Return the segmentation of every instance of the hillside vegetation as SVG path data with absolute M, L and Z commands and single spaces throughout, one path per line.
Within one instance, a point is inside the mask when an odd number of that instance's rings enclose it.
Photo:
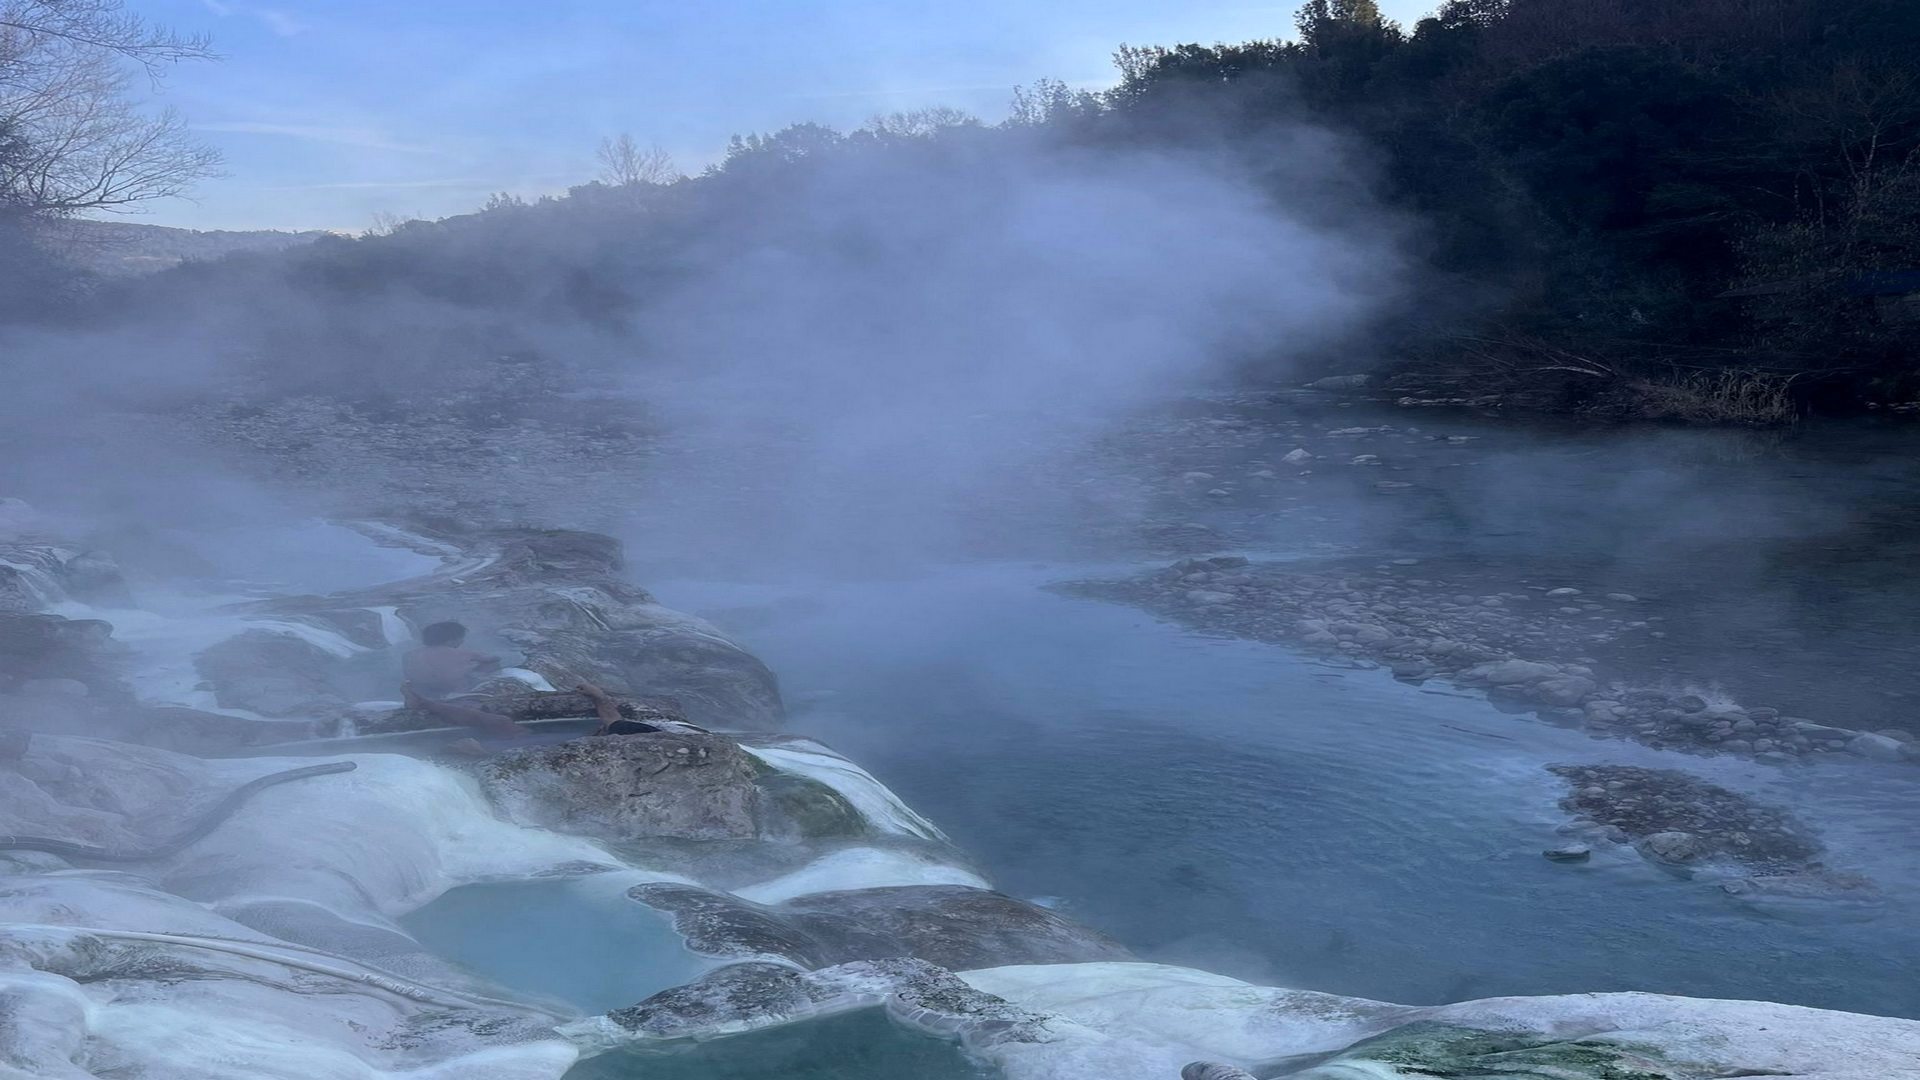
M 1471 400 L 1687 420 L 1776 423 L 1812 410 L 1839 411 L 1920 399 L 1920 7 L 1909 0 L 1454 0 L 1409 28 L 1383 20 L 1369 0 L 1312 0 L 1289 40 L 1119 48 L 1117 85 L 1097 94 L 1043 81 L 1017 92 L 1011 119 L 992 128 L 945 109 L 883 119 L 849 134 L 808 123 L 734 141 L 724 160 L 694 178 L 589 184 L 531 203 L 501 195 L 476 214 L 182 266 L 136 284 L 86 291 L 78 306 L 127 320 L 208 312 L 236 300 L 271 324 L 282 356 L 347 355 L 369 394 L 446 359 L 535 347 L 531 323 L 615 331 L 669 289 L 691 253 L 737 242 L 741 215 L 769 236 L 823 162 L 908 155 L 932 166 L 1036 138 L 1055 146 L 1154 148 L 1230 156 L 1296 205 L 1305 200 L 1336 222 L 1363 205 L 1388 206 L 1416 271 L 1384 313 L 1364 352 L 1246 363 L 1249 378 L 1279 383 L 1371 369 L 1374 387 L 1417 400 Z M 1302 123 L 1334 133 L 1345 189 L 1302 191 L 1290 158 L 1337 151 L 1302 144 Z M 388 317 L 402 301 L 420 301 L 397 334 Z

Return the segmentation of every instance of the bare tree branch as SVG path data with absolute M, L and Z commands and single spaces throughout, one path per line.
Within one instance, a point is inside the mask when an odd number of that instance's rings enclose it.
M 5 0 L 0 3 L 0 32 L 104 52 L 141 64 L 152 76 L 158 76 L 166 65 L 191 60 L 216 58 L 205 35 L 185 36 L 165 28 L 148 25 L 142 18 L 126 11 L 122 0 Z
M 0 0 L 0 207 L 45 216 L 123 210 L 152 199 L 179 195 L 218 167 L 218 153 L 193 139 L 185 123 L 173 112 L 144 110 L 129 86 L 129 69 L 138 69 L 155 79 L 166 64 L 212 56 L 204 38 L 186 37 L 150 25 L 126 11 L 120 0 Z
M 642 149 L 629 134 L 623 133 L 614 137 L 603 138 L 596 154 L 601 166 L 600 177 L 606 183 L 615 187 L 652 186 L 672 183 L 683 178 L 666 150 L 655 143 Z

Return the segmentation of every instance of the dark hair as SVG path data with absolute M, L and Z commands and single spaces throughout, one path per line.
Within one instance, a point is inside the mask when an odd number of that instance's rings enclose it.
M 421 641 L 427 646 L 457 645 L 463 641 L 467 633 L 467 629 L 463 624 L 453 621 L 443 621 L 427 625 L 420 632 Z

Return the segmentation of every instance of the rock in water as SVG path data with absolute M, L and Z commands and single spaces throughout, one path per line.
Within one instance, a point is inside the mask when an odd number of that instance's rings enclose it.
M 1905 756 L 1903 745 L 1900 741 L 1884 735 L 1868 733 L 1859 735 L 1848 742 L 1845 746 L 1850 753 L 1873 760 L 1889 762 L 1900 762 Z
M 1712 856 L 1729 859 L 1762 873 L 1785 873 L 1813 865 L 1822 850 L 1818 841 L 1787 813 L 1680 771 L 1609 765 L 1555 765 L 1549 770 L 1571 782 L 1575 790 L 1559 805 L 1579 815 L 1589 828 L 1604 828 L 1609 839 L 1638 841 L 1642 854 L 1659 862 L 1686 863 Z
M 1187 599 L 1192 603 L 1203 606 L 1215 606 L 1233 603 L 1236 599 L 1235 594 L 1211 590 L 1195 590 L 1187 593 Z
M 1590 859 L 1592 851 L 1590 847 L 1583 845 L 1568 845 L 1544 850 L 1542 855 L 1550 861 L 1561 862 L 1584 862 Z
M 670 883 L 635 886 L 630 896 L 673 915 L 677 927 L 696 951 L 716 956 L 781 956 L 810 969 L 860 960 L 907 956 L 959 970 L 1014 964 L 1045 964 L 1128 960 L 1132 954 L 1104 936 L 1036 906 L 993 891 L 955 885 L 886 887 L 811 894 L 777 905 L 759 905 L 729 894 Z
M 1179 1080 L 1258 1080 L 1253 1074 L 1235 1066 L 1217 1063 L 1201 1062 L 1193 1062 L 1182 1068 Z
M 929 1036 L 956 1040 L 976 1049 L 1008 1042 L 1039 1043 L 1047 1037 L 1043 1018 L 970 986 L 953 973 L 926 962 L 902 957 L 873 961 L 856 961 L 813 972 L 801 972 L 781 963 L 749 962 L 725 966 L 686 985 L 663 991 L 631 1007 L 561 1029 L 580 1042 L 646 1043 L 686 1039 L 703 1041 L 881 1005 L 889 1019 Z
M 1506 1075 L 1577 1080 L 1663 1080 L 1684 1075 L 1670 1070 L 1660 1056 L 1629 1046 L 1565 1041 L 1543 1034 L 1509 1034 L 1438 1022 L 1415 1022 L 1351 1046 L 1325 1065 L 1295 1074 L 1301 1080 L 1344 1080 L 1348 1077 L 1397 1078 Z
M 1463 679 L 1484 682 L 1496 686 L 1519 685 L 1529 685 L 1562 675 L 1561 669 L 1554 665 L 1522 660 L 1506 660 L 1477 666 L 1462 673 Z
M 1559 706 L 1572 706 L 1580 704 L 1595 691 L 1596 685 L 1592 679 L 1573 675 L 1560 675 L 1539 680 L 1530 687 L 1529 693 L 1537 698 Z
M 1640 850 L 1657 861 L 1682 865 L 1696 862 L 1711 854 L 1711 846 L 1701 838 L 1691 833 L 1676 830 L 1651 834 L 1640 841 Z
M 1861 875 L 1816 868 L 1795 873 L 1752 877 L 1723 883 L 1720 888 L 1730 895 L 1757 902 L 1774 901 L 1800 901 L 1878 903 L 1882 898 L 1881 892 L 1873 882 Z

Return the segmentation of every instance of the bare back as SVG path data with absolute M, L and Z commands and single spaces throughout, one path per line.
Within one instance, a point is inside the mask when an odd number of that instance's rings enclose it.
M 473 687 L 478 669 L 486 658 L 471 650 L 452 646 L 421 646 L 404 654 L 402 664 L 404 677 L 418 693 L 431 699 L 460 693 Z

